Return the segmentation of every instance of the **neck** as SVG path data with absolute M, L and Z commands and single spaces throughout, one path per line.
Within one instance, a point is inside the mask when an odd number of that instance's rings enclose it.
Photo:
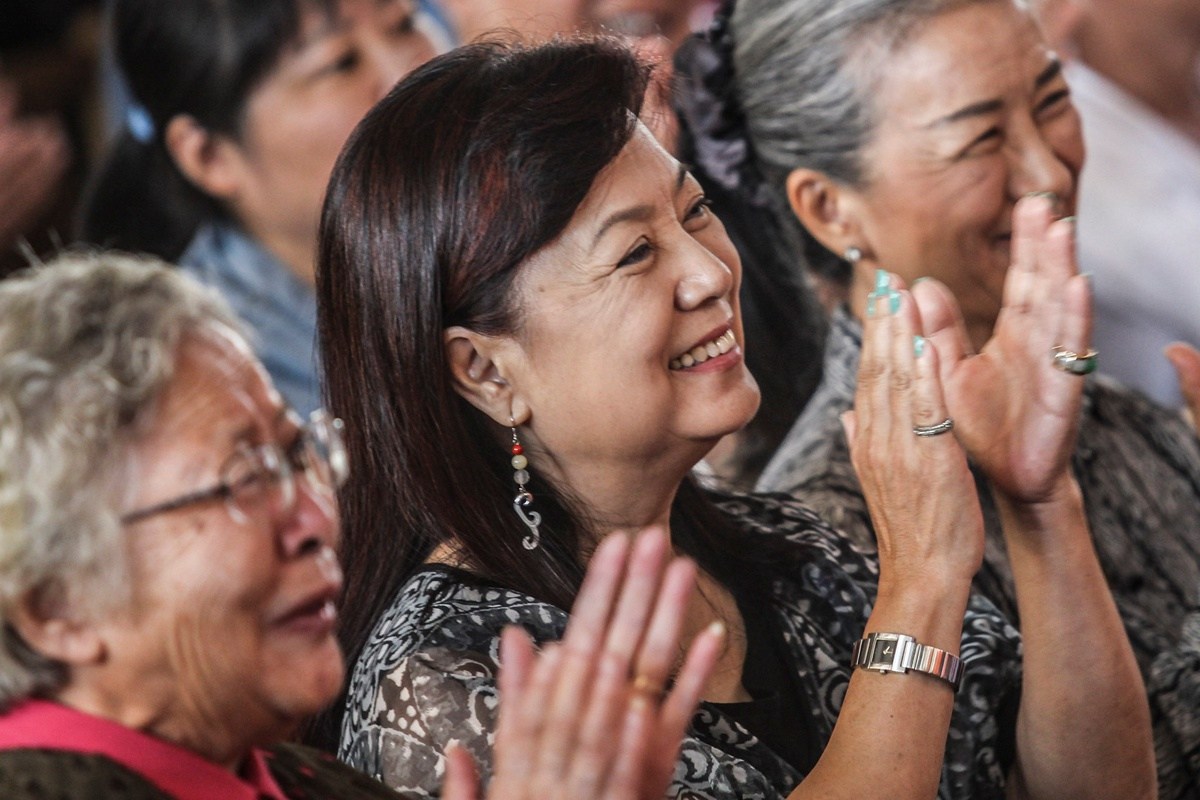
M 247 226 L 246 230 L 253 237 L 258 240 L 263 247 L 282 263 L 298 278 L 306 285 L 311 287 L 315 287 L 315 259 L 316 237 L 309 239 L 289 234 L 285 231 L 262 230 Z
M 156 703 L 154 699 L 158 694 L 150 687 L 127 686 L 123 691 L 112 692 L 75 679 L 52 699 L 86 714 L 112 721 L 191 751 L 214 763 L 233 771 L 239 769 L 251 748 L 243 736 L 232 736 L 226 720 L 199 720 L 189 725 L 181 708 L 174 708 L 168 703 Z M 239 734 L 247 733 L 245 729 L 238 729 Z
M 1079 53 L 1082 61 L 1195 140 L 1200 141 L 1200 22 L 1193 13 L 1191 19 L 1177 19 L 1161 14 L 1146 13 L 1135 3 L 1109 4 L 1089 16 L 1081 26 L 1077 36 Z

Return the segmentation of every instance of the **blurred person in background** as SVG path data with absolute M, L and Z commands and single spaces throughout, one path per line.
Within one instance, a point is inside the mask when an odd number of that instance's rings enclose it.
M 116 59 L 133 97 L 124 129 L 92 187 L 83 215 L 83 240 L 178 261 L 183 269 L 220 290 L 252 329 L 256 352 L 289 402 L 305 414 L 320 406 L 316 359 L 313 265 L 319 209 L 333 162 L 351 128 L 397 79 L 434 53 L 429 40 L 417 25 L 412 0 L 232 0 L 116 0 L 112 20 Z

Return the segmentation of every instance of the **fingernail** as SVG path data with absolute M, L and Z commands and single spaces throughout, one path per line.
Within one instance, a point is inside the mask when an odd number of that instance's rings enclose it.
M 1073 227 L 1076 225 L 1076 218 L 1073 214 L 1072 216 L 1062 217 L 1060 221 L 1068 223 Z
M 888 296 L 890 313 L 894 315 L 899 311 L 901 302 L 901 297 L 898 291 L 890 291 Z
M 1080 273 L 1081 277 L 1085 279 L 1090 288 L 1093 284 L 1094 277 L 1092 272 L 1089 271 Z
M 890 291 L 890 274 L 885 270 L 877 268 L 875 276 L 875 291 L 882 295 L 885 292 Z
M 868 318 L 873 318 L 875 315 L 875 308 L 877 297 L 876 292 L 870 292 L 867 297 L 866 313 Z
M 929 276 L 920 276 L 913 281 L 912 286 L 916 286 L 916 285 L 929 280 Z
M 924 354 L 926 347 L 926 339 L 920 335 L 914 337 L 914 354 L 916 358 L 920 358 Z

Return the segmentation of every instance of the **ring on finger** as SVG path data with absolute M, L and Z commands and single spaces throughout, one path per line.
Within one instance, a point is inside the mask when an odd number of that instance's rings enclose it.
M 948 417 L 942 421 L 933 425 L 925 426 L 914 426 L 912 430 L 915 435 L 919 437 L 927 437 L 940 435 L 948 432 L 952 430 L 954 425 L 952 418 Z
M 633 679 L 632 688 L 635 693 L 647 696 L 650 700 L 659 701 L 664 695 L 664 687 L 662 683 L 644 674 L 639 674 Z
M 1098 363 L 1098 354 L 1096 350 L 1090 349 L 1082 355 L 1060 346 L 1053 346 L 1052 351 L 1052 363 L 1058 369 L 1071 375 L 1084 376 L 1096 370 Z

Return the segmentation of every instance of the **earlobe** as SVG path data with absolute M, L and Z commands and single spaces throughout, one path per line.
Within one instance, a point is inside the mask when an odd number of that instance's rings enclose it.
M 235 145 L 227 138 L 211 132 L 202 126 L 192 116 L 180 114 L 173 117 L 167 125 L 164 137 L 165 146 L 181 173 L 200 190 L 220 200 L 227 201 L 233 200 L 238 191 L 237 169 L 238 159 Z
M 508 340 L 484 335 L 460 326 L 453 326 L 444 331 L 445 351 L 455 391 L 461 396 L 500 425 L 508 426 L 512 417 L 519 424 L 529 415 L 525 404 L 516 394 L 500 363 L 504 352 L 508 347 Z
M 789 173 L 786 183 L 787 196 L 793 213 L 815 239 L 832 252 L 840 256 L 850 247 L 865 249 L 856 203 L 849 188 L 832 180 L 822 172 L 805 168 L 798 168 Z

